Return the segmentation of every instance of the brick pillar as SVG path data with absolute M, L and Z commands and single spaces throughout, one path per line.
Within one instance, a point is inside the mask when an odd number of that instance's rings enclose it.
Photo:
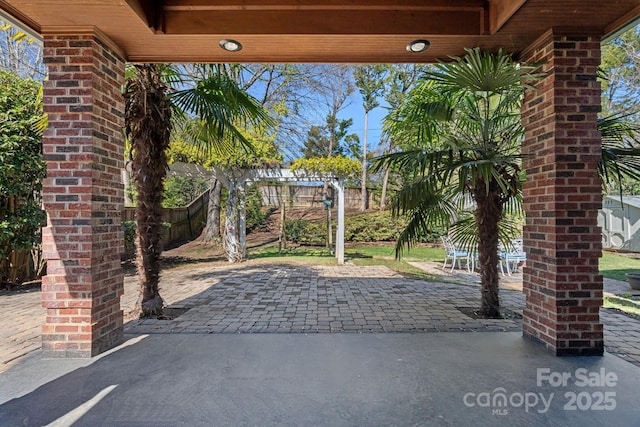
M 527 217 L 524 232 L 524 242 L 528 257 L 523 279 L 526 302 L 523 325 L 524 336 L 540 340 L 557 355 L 603 355 L 603 329 L 599 319 L 599 309 L 602 304 L 602 277 L 599 273 L 598 261 L 601 256 L 601 231 L 597 224 L 597 212 L 601 205 L 601 183 L 597 173 L 597 167 L 601 157 L 601 137 L 597 127 L 597 115 L 600 110 L 600 84 L 596 80 L 596 69 L 600 62 L 600 40 L 598 36 L 567 36 L 551 29 L 523 54 L 523 61 L 544 63 L 543 68 L 548 76 L 537 84 L 537 91 L 526 91 L 522 115 L 526 133 L 523 149 L 527 179 L 524 189 L 524 206 Z
M 44 103 L 49 122 L 43 141 L 44 156 L 47 163 L 47 177 L 44 182 L 43 204 L 47 214 L 47 225 L 43 232 L 43 251 L 48 263 L 42 286 L 43 305 L 46 309 L 46 320 L 43 329 L 43 352 L 46 357 L 91 357 L 120 343 L 123 338 L 123 316 L 120 307 L 120 297 L 123 292 L 123 275 L 120 264 L 124 238 L 121 223 L 121 215 L 124 199 L 121 171 L 123 167 L 123 100 L 120 92 L 124 77 L 124 60 L 106 37 L 92 31 L 79 34 L 45 34 L 44 39 L 44 60 L 49 69 L 49 80 L 45 82 Z

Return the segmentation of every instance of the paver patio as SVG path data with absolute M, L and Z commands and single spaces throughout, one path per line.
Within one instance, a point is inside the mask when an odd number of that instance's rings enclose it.
M 479 293 L 476 275 L 451 276 L 452 280 L 465 280 L 467 285 L 433 282 L 405 277 L 383 266 L 327 266 L 273 265 L 257 261 L 251 261 L 238 266 L 199 264 L 165 270 L 162 275 L 161 291 L 170 313 L 181 314 L 173 319 L 133 319 L 130 313 L 137 299 L 136 279 L 134 275 L 126 278 L 122 306 L 128 321 L 125 325 L 125 334 L 192 333 L 289 333 L 456 332 L 521 331 L 521 321 L 518 317 L 496 320 L 472 318 L 462 313 L 458 308 L 478 306 Z M 0 326 L 0 370 L 4 370 L 14 360 L 40 347 L 40 330 L 44 317 L 39 290 L 32 290 L 24 293 L 0 293 L 0 308 L 5 314 L 5 320 Z M 605 346 L 607 350 L 640 367 L 640 321 L 608 309 L 601 309 L 601 316 L 605 329 Z M 503 279 L 505 287 L 500 292 L 503 308 L 520 314 L 525 303 L 517 277 Z M 611 288 L 624 285 L 606 281 L 605 286 Z M 423 268 L 427 270 L 435 266 L 424 264 Z
M 430 282 L 406 278 L 385 267 L 375 266 L 366 267 L 346 266 L 341 267 L 274 265 L 248 265 L 219 271 L 190 273 L 187 280 L 209 283 L 207 289 L 180 302 L 171 304 L 169 308 L 184 308 L 189 310 L 174 320 L 137 320 L 127 323 L 125 333 L 226 333 L 375 332 L 515 331 L 520 329 L 518 320 L 473 319 L 462 314 L 457 307 L 477 307 L 478 293 L 475 287 Z M 521 293 L 506 292 L 502 295 L 503 307 L 517 311 L 525 303 Z

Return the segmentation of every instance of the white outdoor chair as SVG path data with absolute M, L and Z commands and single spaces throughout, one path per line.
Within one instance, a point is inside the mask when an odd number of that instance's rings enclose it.
M 505 273 L 505 266 L 508 275 L 511 276 L 513 272 L 517 271 L 519 264 L 526 261 L 526 254 L 523 249 L 523 243 L 522 239 L 513 239 L 509 244 L 507 248 L 501 248 L 500 257 L 500 265 L 503 276 Z
M 472 271 L 473 255 L 468 252 L 470 251 L 462 250 L 458 249 L 453 242 L 448 236 L 443 236 L 441 237 L 445 250 L 445 258 L 442 269 L 446 269 L 448 260 L 451 259 L 451 272 L 453 272 L 457 260 L 458 264 L 458 267 L 461 268 L 461 260 L 466 260 L 467 269 L 470 273 Z

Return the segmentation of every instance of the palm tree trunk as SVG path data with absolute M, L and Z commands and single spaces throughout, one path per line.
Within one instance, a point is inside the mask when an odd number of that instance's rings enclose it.
M 124 94 L 125 102 L 126 135 L 131 139 L 133 155 L 133 169 L 137 194 L 136 217 L 137 235 L 137 254 L 140 295 L 137 304 L 137 309 L 142 317 L 162 314 L 163 302 L 159 290 L 161 243 L 163 230 L 162 217 L 163 183 L 168 168 L 166 154 L 171 128 L 171 107 L 166 95 L 168 90 L 162 78 L 162 67 L 157 64 L 136 65 L 136 75 L 127 81 Z
M 500 318 L 499 285 L 498 265 L 499 261 L 498 252 L 499 243 L 498 225 L 502 216 L 502 207 L 498 197 L 498 193 L 493 191 L 487 192 L 484 182 L 480 182 L 474 191 L 474 196 L 477 206 L 474 213 L 477 226 L 478 251 L 481 280 L 481 313 L 488 318 Z

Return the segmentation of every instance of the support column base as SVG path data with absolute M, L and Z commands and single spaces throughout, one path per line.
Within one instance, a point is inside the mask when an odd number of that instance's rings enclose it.
M 548 343 L 542 340 L 538 337 L 523 330 L 523 338 L 544 346 L 548 351 L 556 356 L 564 357 L 565 356 L 604 356 L 604 341 L 596 343 L 596 345 L 592 347 L 566 348 L 559 348 Z

